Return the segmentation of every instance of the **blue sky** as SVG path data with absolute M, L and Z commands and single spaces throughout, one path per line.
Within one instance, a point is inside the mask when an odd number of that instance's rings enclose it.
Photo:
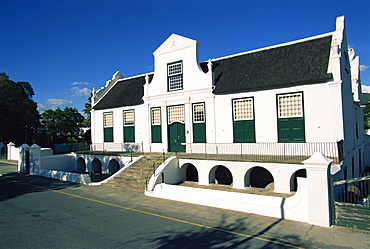
M 81 112 L 92 88 L 99 89 L 116 71 L 120 71 L 124 77 L 128 77 L 153 71 L 153 52 L 173 33 L 191 38 L 200 42 L 199 56 L 201 61 L 233 54 L 334 31 L 336 17 L 345 15 L 348 39 L 349 43 L 356 51 L 363 69 L 361 73 L 363 85 L 370 86 L 370 0 L 301 0 L 289 1 L 279 0 L 243 1 L 231 0 L 225 1 L 189 0 L 185 1 L 175 0 L 159 0 L 155 1 L 143 0 L 101 0 L 0 0 L 0 72 L 4 72 L 14 81 L 29 81 L 35 92 L 34 100 L 39 104 L 39 110 L 59 107 L 74 106 Z

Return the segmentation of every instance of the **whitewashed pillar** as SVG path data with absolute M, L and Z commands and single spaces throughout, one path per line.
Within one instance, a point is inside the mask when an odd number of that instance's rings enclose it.
M 315 152 L 310 158 L 302 162 L 305 166 L 307 173 L 308 206 L 309 222 L 310 224 L 327 227 L 331 226 L 331 214 L 330 185 L 329 174 L 330 166 L 333 160 L 329 159 L 319 152 Z
M 41 163 L 40 159 L 41 157 L 40 155 L 41 147 L 36 144 L 34 144 L 29 148 L 30 152 L 30 174 L 36 174 L 37 169 L 41 168 Z
M 29 173 L 29 161 L 30 163 L 29 157 L 29 153 L 28 155 L 29 149 L 30 148 L 27 144 L 23 144 L 20 148 L 19 146 L 19 153 L 18 168 L 18 172 L 25 173 Z
M 12 159 L 16 156 L 11 154 L 13 153 L 12 152 L 14 151 L 15 144 L 13 142 L 9 142 L 11 143 L 7 144 L 7 160 L 14 160 Z

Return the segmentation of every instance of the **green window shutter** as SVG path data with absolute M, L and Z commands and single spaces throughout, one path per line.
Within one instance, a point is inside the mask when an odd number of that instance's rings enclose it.
M 193 123 L 193 143 L 206 143 L 206 124 L 205 122 L 203 123 Z
M 124 127 L 124 142 L 135 142 L 135 130 L 134 126 L 126 126 L 128 127 Z
M 161 125 L 152 125 L 151 128 L 152 139 L 152 143 L 162 143 L 162 142 Z
M 304 119 L 305 118 L 302 117 L 298 118 L 292 118 L 278 119 L 278 141 L 281 142 L 305 142 L 305 134 Z
M 104 129 L 104 142 L 113 142 L 113 127 L 107 127 L 105 128 Z
M 243 120 L 241 121 L 234 121 L 233 124 L 233 133 L 234 143 L 254 143 L 255 141 L 255 124 L 254 120 Z

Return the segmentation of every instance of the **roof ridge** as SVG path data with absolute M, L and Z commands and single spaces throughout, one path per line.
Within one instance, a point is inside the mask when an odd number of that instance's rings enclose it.
M 283 43 L 278 44 L 252 50 L 238 53 L 221 57 L 213 59 L 210 60 L 212 61 L 217 61 L 231 58 L 244 55 L 262 51 L 280 47 L 288 46 L 291 45 L 317 39 L 329 36 L 333 34 L 335 32 L 330 32 L 326 33 L 301 39 Z

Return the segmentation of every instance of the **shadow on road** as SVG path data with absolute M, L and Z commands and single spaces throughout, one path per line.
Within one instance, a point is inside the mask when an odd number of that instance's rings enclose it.
M 79 187 L 80 184 L 69 182 L 62 181 L 54 179 L 37 176 L 25 174 L 17 173 L 9 173 L 7 174 L 3 174 L 0 178 L 0 202 L 8 199 L 15 198 L 20 195 L 51 190 L 60 190 L 66 188 L 75 187 Z
M 255 233 L 251 232 L 248 233 L 248 230 L 251 226 L 246 219 L 240 219 L 231 224 L 226 224 L 223 220 L 217 227 L 207 228 L 199 227 L 194 229 L 194 227 L 188 230 L 179 232 L 180 231 L 169 231 L 164 235 L 158 237 L 153 241 L 159 244 L 161 248 L 193 248 L 262 248 L 266 249 L 273 248 L 295 248 L 299 247 L 300 237 L 293 235 L 288 235 L 283 237 L 275 238 L 264 234 L 282 221 L 282 219 L 277 220 L 260 231 Z

